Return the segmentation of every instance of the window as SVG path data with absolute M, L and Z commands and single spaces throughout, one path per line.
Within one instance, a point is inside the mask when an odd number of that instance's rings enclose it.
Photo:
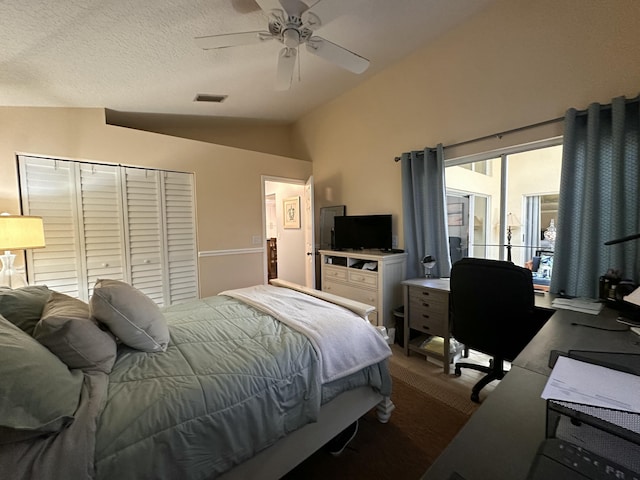
M 452 264 L 460 254 L 481 258 L 506 259 L 510 256 L 515 265 L 529 266 L 540 251 L 553 252 L 553 245 L 543 235 L 552 222 L 556 223 L 560 180 L 562 149 L 559 138 L 548 142 L 511 149 L 507 152 L 494 152 L 461 159 L 446 160 L 446 173 L 447 205 L 462 203 L 467 207 L 464 212 L 465 219 L 460 226 L 449 223 L 450 246 L 454 237 L 459 237 L 463 249 L 451 252 Z

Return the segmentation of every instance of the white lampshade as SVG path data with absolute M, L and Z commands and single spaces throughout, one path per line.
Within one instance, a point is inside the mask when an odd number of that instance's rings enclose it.
M 45 243 L 43 221 L 41 217 L 30 216 L 4 215 L 0 215 L 0 250 L 20 250 L 45 247 Z
M 11 250 L 21 250 L 45 247 L 43 221 L 41 217 L 8 215 L 4 213 L 0 215 L 0 251 L 4 251 L 4 255 L 0 255 L 0 260 L 2 264 L 2 269 L 0 272 L 0 285 L 6 285 L 13 289 L 28 284 L 23 273 L 17 271 L 14 266 L 15 254 L 11 254 Z

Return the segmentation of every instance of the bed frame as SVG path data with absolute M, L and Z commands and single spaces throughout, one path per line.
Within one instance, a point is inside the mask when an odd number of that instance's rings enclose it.
M 382 423 L 387 423 L 395 406 L 389 397 L 384 397 L 369 387 L 360 387 L 356 389 L 344 392 L 321 408 L 317 422 L 308 424 L 280 440 L 251 459 L 221 476 L 221 480 L 277 480 L 311 455 L 348 426 L 375 407 L 378 419 Z

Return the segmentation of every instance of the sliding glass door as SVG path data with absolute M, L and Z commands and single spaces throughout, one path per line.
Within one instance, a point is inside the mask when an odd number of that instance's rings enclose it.
M 560 181 L 562 150 L 559 139 L 552 141 L 510 149 L 504 152 L 495 152 L 466 158 L 446 160 L 446 180 L 450 242 L 452 263 L 462 256 L 510 260 L 517 265 L 530 266 L 530 262 L 539 250 L 553 252 L 553 246 L 545 236 L 545 232 L 557 218 L 557 203 Z M 459 249 L 452 247 L 459 244 Z

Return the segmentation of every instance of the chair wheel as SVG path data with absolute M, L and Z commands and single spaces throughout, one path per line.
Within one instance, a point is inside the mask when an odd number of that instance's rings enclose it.
M 461 369 L 462 368 L 456 367 L 455 366 L 454 371 L 455 376 L 461 376 Z
M 480 393 L 472 392 L 471 397 L 470 397 L 472 402 L 476 403 L 480 403 L 479 394 Z

